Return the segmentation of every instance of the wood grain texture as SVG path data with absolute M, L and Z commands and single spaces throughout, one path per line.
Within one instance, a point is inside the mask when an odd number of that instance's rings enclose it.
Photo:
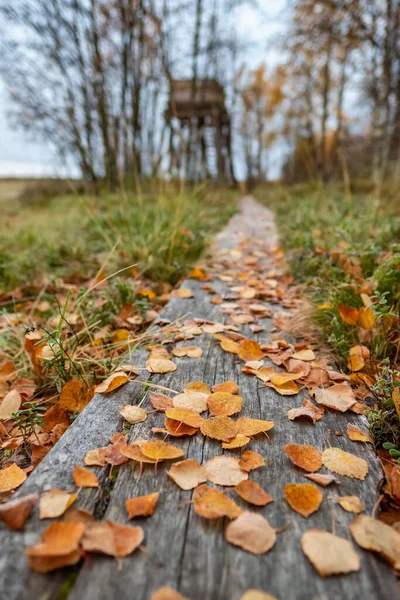
M 155 513 L 150 519 L 138 518 L 131 522 L 145 529 L 145 548 L 124 559 L 121 570 L 112 558 L 93 556 L 90 563 L 44 576 L 29 573 L 25 567 L 24 546 L 34 543 L 49 521 L 39 522 L 36 515 L 28 524 L 25 532 L 16 534 L 1 529 L 2 548 L 8 547 L 0 559 L 1 596 L 8 600 L 55 599 L 70 574 L 78 570 L 78 577 L 68 593 L 68 600 L 114 599 L 149 600 L 152 592 L 161 586 L 169 585 L 193 600 L 238 600 L 246 589 L 256 588 L 269 592 L 282 600 L 393 599 L 399 596 L 395 573 L 375 555 L 355 548 L 361 559 L 361 571 L 347 576 L 321 579 L 300 550 L 300 536 L 309 528 L 331 529 L 334 519 L 337 534 L 350 539 L 348 526 L 353 517 L 334 502 L 338 495 L 355 495 L 360 497 L 369 513 L 378 498 L 377 488 L 382 475 L 376 456 L 368 445 L 351 442 L 346 435 L 335 437 L 334 432 L 339 431 L 345 434 L 348 423 L 360 424 L 360 417 L 327 410 L 323 420 L 313 425 L 306 422 L 287 420 L 287 410 L 301 405 L 303 393 L 288 399 L 261 385 L 257 378 L 241 374 L 242 363 L 236 356 L 223 352 L 212 336 L 203 335 L 188 343 L 201 346 L 204 354 L 200 359 L 181 358 L 173 360 L 179 365 L 173 374 L 151 376 L 152 382 L 180 391 L 189 381 L 205 381 L 209 386 L 230 379 L 236 382 L 244 399 L 243 415 L 276 421 L 268 441 L 260 435 L 247 446 L 265 456 L 266 465 L 250 474 L 250 479 L 258 482 L 276 500 L 264 508 L 250 508 L 265 516 L 275 528 L 288 526 L 278 537 L 275 547 L 266 555 L 254 556 L 227 543 L 224 536 L 225 520 L 208 521 L 196 515 L 191 504 L 192 492 L 181 491 L 165 473 L 169 464 L 159 465 L 156 478 L 151 465 L 146 466 L 142 477 L 138 481 L 138 467 L 128 463 L 121 466 L 107 504 L 98 497 L 96 490 L 82 490 L 76 505 L 92 512 L 105 509 L 104 517 L 122 523 L 128 523 L 124 502 L 130 497 L 160 491 L 160 501 Z M 73 464 L 81 464 L 86 450 L 104 445 L 109 436 L 123 426 L 118 409 L 125 403 L 136 403 L 141 396 L 142 386 L 132 383 L 107 396 L 96 396 L 18 492 L 18 496 L 55 487 L 71 489 Z M 338 476 L 341 485 L 323 489 L 324 500 L 319 511 L 307 519 L 292 511 L 283 498 L 283 486 L 288 483 L 307 483 L 304 472 L 292 464 L 283 452 L 284 445 L 292 441 L 314 445 L 322 450 L 328 447 L 325 434 L 329 428 L 331 444 L 365 458 L 369 465 L 369 473 L 365 482 Z M 272 246 L 277 242 L 270 213 L 247 199 L 218 240 L 216 248 L 236 246 L 239 235 L 256 239 L 269 238 Z M 190 280 L 181 285 L 194 291 L 191 299 L 172 298 L 162 313 L 162 317 L 173 320 L 185 314 L 222 322 L 226 318 L 201 288 L 202 282 Z M 198 434 L 192 437 L 171 440 L 185 451 L 185 458 L 195 458 L 201 463 L 223 452 L 219 443 Z M 147 420 L 132 427 L 129 439 L 156 437 L 150 430 L 163 425 L 163 414 L 151 413 Z M 272 326 L 270 319 L 262 319 L 264 330 L 257 338 L 267 342 Z M 144 366 L 147 353 L 140 351 L 134 357 L 135 365 Z M 211 283 L 220 295 L 229 291 L 220 280 Z M 230 490 L 226 493 L 245 509 L 247 503 Z M 103 484 L 108 476 L 107 469 L 98 469 L 97 474 Z M 241 456 L 239 451 L 224 451 L 229 456 Z M 141 406 L 151 407 L 147 397 Z M 243 332 L 252 337 L 248 328 L 244 327 Z

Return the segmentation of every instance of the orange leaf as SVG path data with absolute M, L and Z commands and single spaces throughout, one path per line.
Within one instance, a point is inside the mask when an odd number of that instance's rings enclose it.
M 350 530 L 353 537 L 357 544 L 364 549 L 379 553 L 382 556 L 396 569 L 400 570 L 400 535 L 395 529 L 380 521 L 368 516 L 360 515 L 353 520 L 350 525 Z
M 314 392 L 315 399 L 317 403 L 339 411 L 344 412 L 356 403 L 356 399 L 353 390 L 348 386 L 344 384 L 337 384 L 324 389 L 315 389 Z
M 355 496 L 343 496 L 337 498 L 336 501 L 342 508 L 348 512 L 359 513 L 365 511 L 365 507 L 359 497 Z
M 343 304 L 339 304 L 338 308 L 340 316 L 345 323 L 351 325 L 356 325 L 359 319 L 359 313 L 358 309 L 353 307 L 347 306 Z
M 1 402 L 0 407 L 0 420 L 8 420 L 11 418 L 12 414 L 17 412 L 21 405 L 21 396 L 19 392 L 15 389 L 8 392 L 5 396 Z
M 31 494 L 24 497 L 9 501 L 0 505 L 0 519 L 11 529 L 21 529 L 32 512 L 35 505 L 36 505 L 38 498 L 38 494 Z
M 195 459 L 189 459 L 184 461 L 178 462 L 173 464 L 167 474 L 182 490 L 190 490 L 207 481 L 207 476 L 205 468 L 199 464 Z
M 201 433 L 205 436 L 222 441 L 227 442 L 234 438 L 238 432 L 238 428 L 236 423 L 229 417 L 218 416 L 216 417 L 212 417 L 203 421 L 200 428 Z
M 291 443 L 284 446 L 284 451 L 293 464 L 309 472 L 314 472 L 319 470 L 322 465 L 322 455 L 320 451 L 314 447 L 309 445 L 302 445 L 295 443 Z
M 197 427 L 193 427 L 185 424 L 179 421 L 167 418 L 165 420 L 165 431 L 169 434 L 174 437 L 181 437 L 187 435 L 193 435 L 197 433 L 198 429 Z
M 52 489 L 52 490 L 45 492 L 40 499 L 39 504 L 39 518 L 42 519 L 59 517 L 70 507 L 77 498 L 77 494 L 73 494 L 59 489 Z
M 258 419 L 254 419 L 246 417 L 241 417 L 236 421 L 237 429 L 238 433 L 251 437 L 256 435 L 260 433 L 265 433 L 274 427 L 274 421 L 267 421 Z
M 243 404 L 243 398 L 239 396 L 232 394 L 228 392 L 215 392 L 208 397 L 208 406 L 210 413 L 219 416 L 230 416 L 241 411 Z
M 184 455 L 184 451 L 172 445 L 170 445 L 162 441 L 156 441 L 148 441 L 141 444 L 140 449 L 145 456 L 158 461 L 163 460 L 169 460 L 177 458 Z
M 79 487 L 91 488 L 99 486 L 98 480 L 96 475 L 87 469 L 84 468 L 77 465 L 75 465 L 73 474 L 73 478 L 76 486 Z
M 206 411 L 208 407 L 207 403 L 207 399 L 209 394 L 201 391 L 195 391 L 189 390 L 177 395 L 172 399 L 172 403 L 173 407 L 178 408 L 184 408 L 189 409 L 199 414 L 202 412 Z
M 308 473 L 303 476 L 313 481 L 323 487 L 326 487 L 332 483 L 340 484 L 340 481 L 330 474 Z
M 301 541 L 301 545 L 304 553 L 322 577 L 352 572 L 360 570 L 360 561 L 358 556 L 355 552 L 351 543 L 347 540 L 339 537 L 329 532 L 317 529 L 311 529 L 303 534 Z
M 93 523 L 87 525 L 82 541 L 83 549 L 88 552 L 97 552 L 117 557 L 124 557 L 129 555 L 140 546 L 144 538 L 144 533 L 142 528 L 118 524 L 108 520 L 104 523 Z
M 150 600 L 188 600 L 187 598 L 173 589 L 169 587 L 162 587 L 157 590 L 151 595 Z
M 349 354 L 349 358 L 347 366 L 352 371 L 360 371 L 365 365 L 365 360 L 369 359 L 370 355 L 370 352 L 368 348 L 364 346 L 355 346 L 350 349 Z
M 117 371 L 111 375 L 105 380 L 100 384 L 95 387 L 94 390 L 97 393 L 109 393 L 123 385 L 127 383 L 129 379 L 125 372 L 121 371 Z
M 122 417 L 128 422 L 132 424 L 136 424 L 145 421 L 147 418 L 147 411 L 139 406 L 135 406 L 127 404 L 125 404 L 119 412 Z
M 373 443 L 373 439 L 368 431 L 359 429 L 359 428 L 352 424 L 348 424 L 347 429 L 347 434 L 350 440 L 353 441 L 366 442 Z
M 194 428 L 199 428 L 203 421 L 202 417 L 196 412 L 192 410 L 185 408 L 168 408 L 165 413 L 167 418 L 174 420 Z
M 235 449 L 243 447 L 248 444 L 251 440 L 251 438 L 242 434 L 238 434 L 228 442 L 223 442 L 222 444 L 222 448 L 225 449 Z
M 240 358 L 246 362 L 250 361 L 259 360 L 265 356 L 260 346 L 256 341 L 248 339 L 244 339 L 239 342 L 237 353 Z
M 257 452 L 250 450 L 246 450 L 243 454 L 239 461 L 239 465 L 242 470 L 249 472 L 264 465 L 265 461 L 263 457 Z
M 239 459 L 222 455 L 223 456 L 217 456 L 207 461 L 204 465 L 208 481 L 210 481 L 215 484 L 225 486 L 235 486 L 242 481 L 248 479 L 248 473 L 240 468 L 239 463 Z
M 273 499 L 270 495 L 266 493 L 260 485 L 253 481 L 243 480 L 234 488 L 237 493 L 246 501 L 257 506 L 264 506 L 273 501 Z
M 219 392 L 226 392 L 232 394 L 238 394 L 239 390 L 239 386 L 233 382 L 231 381 L 227 381 L 222 383 L 214 385 L 212 388 L 212 392 L 216 393 Z
M 225 533 L 227 541 L 247 551 L 257 555 L 265 553 L 271 549 L 274 545 L 276 540 L 276 533 L 267 520 L 260 514 L 245 511 L 240 514 L 238 518 L 231 522 L 227 527 Z
M 375 323 L 375 315 L 373 309 L 370 307 L 361 307 L 359 311 L 359 324 L 362 328 L 367 329 L 371 329 L 374 327 Z
M 81 559 L 81 554 L 77 548 L 84 532 L 85 526 L 81 523 L 69 523 L 54 523 L 49 526 L 43 534 L 40 542 L 34 546 L 27 548 L 28 560 L 29 566 L 38 573 L 45 573 L 64 566 L 76 564 Z
M 0 470 L 0 493 L 1 493 L 13 490 L 18 487 L 26 480 L 27 476 L 25 472 L 16 464 L 13 462 L 10 466 L 4 469 Z
M 169 408 L 173 407 L 172 399 L 162 393 L 158 393 L 150 392 L 150 400 L 152 405 L 154 409 L 159 411 L 164 412 Z
M 190 289 L 186 288 L 179 288 L 181 289 L 173 290 L 171 293 L 171 297 L 185 298 L 191 298 L 193 295 L 192 291 Z
M 154 358 L 150 356 L 146 363 L 146 368 L 148 372 L 153 373 L 160 374 L 164 374 L 172 372 L 176 370 L 177 366 L 174 362 L 168 359 L 160 358 Z
M 317 511 L 322 501 L 323 496 L 319 489 L 312 484 L 289 484 L 284 487 L 284 495 L 291 508 L 306 518 L 307 518 L 313 513 Z
M 128 513 L 128 519 L 131 519 L 135 517 L 140 516 L 148 517 L 153 515 L 157 506 L 159 498 L 159 493 L 157 492 L 152 494 L 131 498 L 126 501 L 126 509 Z
M 209 486 L 203 484 L 199 486 L 194 490 L 193 497 L 193 506 L 196 513 L 205 518 L 212 519 L 218 518 L 226 516 L 230 519 L 235 519 L 240 515 L 242 511 L 236 503 L 221 492 L 215 488 L 207 487 Z
M 80 413 L 90 401 L 93 395 L 93 391 L 86 386 L 81 380 L 71 380 L 65 384 L 61 392 L 59 403 L 60 409 L 74 413 Z

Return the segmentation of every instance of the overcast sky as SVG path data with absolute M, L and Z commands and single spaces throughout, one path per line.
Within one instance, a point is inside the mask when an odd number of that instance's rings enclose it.
M 10 106 L 5 87 L 0 80 L 0 177 L 9 176 L 51 176 L 74 175 L 72 166 L 61 165 L 50 147 L 42 142 L 35 141 L 25 133 L 15 128 L 8 117 Z M 250 66 L 254 67 L 265 61 L 268 65 L 275 64 L 279 59 L 279 55 L 274 49 L 273 40 L 279 32 L 284 30 L 284 10 L 287 0 L 259 0 L 260 11 L 248 6 L 242 8 L 239 19 L 242 37 L 252 42 L 247 52 L 246 60 Z M 271 165 L 274 171 L 278 168 L 279 156 L 274 158 L 275 166 Z

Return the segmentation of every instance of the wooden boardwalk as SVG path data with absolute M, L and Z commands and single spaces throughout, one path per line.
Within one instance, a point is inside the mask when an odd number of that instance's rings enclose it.
M 380 558 L 353 545 L 361 560 L 360 572 L 322 579 L 303 554 L 300 545 L 300 537 L 306 529 L 319 528 L 331 531 L 333 513 L 337 535 L 350 539 L 349 524 L 355 516 L 341 509 L 335 502 L 336 496 L 353 495 L 361 497 L 369 515 L 378 497 L 378 485 L 383 473 L 370 445 L 351 442 L 346 435 L 331 438 L 331 444 L 368 460 L 369 473 L 365 482 L 339 476 L 340 485 L 321 489 L 325 497 L 319 511 L 305 519 L 290 508 L 283 497 L 283 486 L 288 483 L 306 483 L 304 472 L 290 463 L 282 448 L 291 441 L 313 445 L 322 450 L 327 448 L 326 430 L 346 432 L 347 423 L 360 424 L 360 416 L 350 412 L 342 413 L 327 410 L 323 419 L 315 425 L 302 421 L 288 421 L 287 412 L 290 406 L 301 406 L 303 393 L 291 398 L 282 397 L 271 388 L 263 387 L 256 377 L 242 374 L 242 363 L 235 355 L 224 352 L 211 335 L 203 334 L 190 343 L 202 347 L 203 355 L 199 359 L 179 358 L 177 371 L 166 375 L 151 375 L 143 370 L 137 379 L 109 395 L 97 395 L 18 491 L 15 497 L 56 488 L 74 490 L 72 474 L 75 463 L 83 466 L 83 457 L 88 450 L 105 446 L 110 436 L 124 427 L 118 410 L 126 403 L 134 404 L 143 398 L 144 388 L 136 382 L 145 380 L 180 391 L 189 381 L 203 381 L 210 386 L 228 380 L 236 382 L 244 399 L 243 415 L 276 421 L 268 443 L 263 435 L 255 438 L 247 448 L 258 451 L 265 457 L 266 466 L 252 472 L 251 478 L 259 483 L 276 501 L 261 509 L 253 509 L 264 515 L 275 529 L 290 524 L 280 535 L 272 550 L 261 556 L 252 555 L 228 543 L 224 538 L 225 519 L 207 520 L 196 514 L 190 501 L 193 492 L 182 491 L 165 473 L 166 467 L 160 464 L 156 478 L 151 468 L 146 468 L 140 481 L 131 463 L 122 464 L 115 480 L 110 481 L 109 468 L 97 468 L 96 473 L 103 491 L 100 496 L 98 489 L 81 489 L 75 507 L 83 508 L 96 516 L 127 524 L 125 501 L 131 497 L 160 491 L 160 500 L 155 514 L 148 519 L 134 519 L 145 531 L 145 552 L 138 550 L 119 564 L 113 558 L 92 555 L 78 565 L 43 575 L 29 571 L 23 549 L 37 542 L 49 521 L 39 521 L 36 510 L 21 532 L 10 532 L 1 525 L 0 598 L 7 600 L 49 600 L 63 598 L 70 600 L 149 600 L 153 592 L 162 586 L 170 586 L 191 600 L 239 600 L 247 589 L 254 588 L 268 592 L 281 600 L 351 600 L 396 599 L 399 595 L 395 572 Z M 249 199 L 242 202 L 240 210 L 217 241 L 212 253 L 225 274 L 228 269 L 223 254 L 244 238 L 253 239 L 253 247 L 265 252 L 265 243 L 273 250 L 276 243 L 276 235 L 270 213 Z M 172 298 L 161 314 L 164 319 L 176 320 L 184 314 L 217 322 L 226 321 L 227 317 L 202 288 L 204 282 L 190 279 L 181 284 L 194 292 L 191 299 Z M 221 453 L 221 444 L 198 434 L 192 437 L 170 439 L 185 451 L 185 458 L 196 458 L 200 464 Z M 164 419 L 162 413 L 152 413 L 146 421 L 131 427 L 130 440 L 153 437 L 150 427 L 161 427 Z M 241 332 L 260 341 L 269 341 L 273 325 L 270 317 L 260 321 L 265 330 L 255 336 L 247 326 L 241 327 Z M 221 297 L 232 293 L 223 280 L 216 278 L 210 283 Z M 143 348 L 134 354 L 134 364 L 144 367 L 148 354 Z M 264 259 L 265 273 L 276 268 L 270 255 Z M 240 498 L 228 493 L 242 508 L 249 507 Z M 242 450 L 229 451 L 229 456 L 241 456 Z M 147 397 L 142 407 L 152 408 Z

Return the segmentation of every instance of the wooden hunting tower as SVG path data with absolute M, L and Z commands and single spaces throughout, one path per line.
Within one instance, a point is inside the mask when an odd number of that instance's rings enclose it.
M 212 178 L 222 182 L 227 181 L 234 182 L 234 178 L 231 151 L 231 135 L 230 118 L 225 105 L 224 88 L 215 79 L 199 79 L 195 80 L 171 80 L 169 103 L 165 114 L 170 132 L 169 150 L 170 158 L 170 174 L 184 175 L 188 180 L 197 180 L 207 178 Z

